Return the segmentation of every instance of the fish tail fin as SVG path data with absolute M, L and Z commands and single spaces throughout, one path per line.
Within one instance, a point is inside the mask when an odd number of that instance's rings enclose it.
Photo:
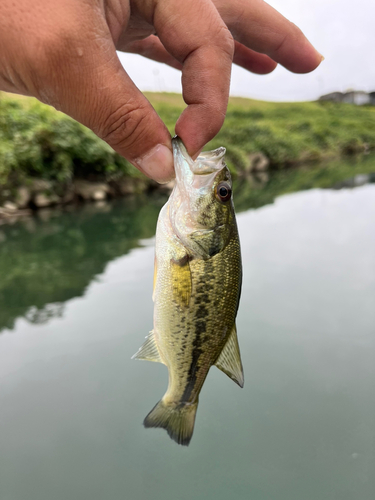
M 146 417 L 143 423 L 146 428 L 164 428 L 170 437 L 179 444 L 186 446 L 188 446 L 193 434 L 195 419 L 198 402 L 194 403 L 169 404 L 165 403 L 162 398 Z

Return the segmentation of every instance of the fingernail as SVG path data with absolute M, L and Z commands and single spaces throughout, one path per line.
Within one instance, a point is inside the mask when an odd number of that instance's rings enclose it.
M 164 145 L 160 144 L 156 146 L 143 156 L 134 161 L 137 167 L 148 176 L 162 184 L 167 183 L 175 177 L 173 159 L 173 155 L 170 149 Z
M 325 59 L 325 57 L 321 54 L 320 53 L 321 58 L 321 62 L 323 62 Z

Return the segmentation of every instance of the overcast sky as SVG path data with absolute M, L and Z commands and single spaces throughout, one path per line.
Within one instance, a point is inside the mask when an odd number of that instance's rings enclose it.
M 269 75 L 262 76 L 254 75 L 234 65 L 232 76 L 231 95 L 249 97 L 257 99 L 285 101 L 304 100 L 313 100 L 323 94 L 337 90 L 343 91 L 354 89 L 370 91 L 375 89 L 375 0 L 271 0 L 267 2 L 300 27 L 309 39 L 324 56 L 325 60 L 317 70 L 307 75 L 295 75 L 279 67 Z M 132 54 L 119 54 L 124 67 L 141 90 L 181 92 L 180 72 L 161 64 L 153 62 Z

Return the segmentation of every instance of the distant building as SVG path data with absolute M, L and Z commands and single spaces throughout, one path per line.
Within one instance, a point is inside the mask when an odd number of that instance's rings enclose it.
M 344 94 L 341 92 L 334 92 L 321 96 L 319 99 L 319 100 L 337 102 L 343 102 L 343 100 Z
M 319 100 L 326 101 L 339 102 L 343 102 L 358 105 L 364 105 L 366 104 L 375 105 L 375 92 L 368 93 L 363 91 L 349 91 L 345 93 L 339 92 L 335 92 L 324 95 L 319 98 Z
M 349 103 L 351 104 L 360 105 L 369 104 L 370 102 L 370 97 L 368 93 L 363 91 L 350 91 L 346 93 L 345 93 L 343 98 L 343 102 Z

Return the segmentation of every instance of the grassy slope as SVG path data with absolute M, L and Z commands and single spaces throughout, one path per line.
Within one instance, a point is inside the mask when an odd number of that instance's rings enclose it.
M 277 103 L 263 102 L 240 98 L 231 98 L 225 123 L 221 131 L 208 147 L 217 147 L 223 144 L 227 149 L 227 160 L 233 172 L 239 172 L 247 166 L 249 153 L 261 151 L 269 158 L 273 167 L 280 168 L 292 163 L 322 159 L 363 150 L 365 148 L 375 149 L 375 108 L 325 102 L 291 103 Z M 73 175 L 86 176 L 95 173 L 108 177 L 120 175 L 137 175 L 136 171 L 123 159 L 113 152 L 111 148 L 95 137 L 93 133 L 62 114 L 32 99 L 0 94 L 0 185 L 7 181 L 20 182 L 23 176 L 33 176 L 56 179 L 60 181 L 69 180 Z M 176 94 L 146 93 L 148 98 L 166 123 L 172 134 L 176 120 L 185 106 L 181 97 Z
M 241 98 L 231 98 L 229 104 L 225 123 L 221 131 L 209 146 L 216 147 L 223 145 L 227 148 L 227 159 L 234 171 L 245 168 L 248 161 L 248 153 L 262 151 L 271 161 L 272 167 L 282 167 L 292 163 L 315 160 L 319 160 L 344 154 L 363 151 L 365 147 L 371 149 L 375 148 L 375 107 L 359 107 L 347 104 L 337 104 L 326 102 L 282 103 L 264 102 Z M 148 93 L 147 97 L 161 115 L 172 133 L 173 126 L 184 105 L 181 98 L 172 94 L 156 94 Z

